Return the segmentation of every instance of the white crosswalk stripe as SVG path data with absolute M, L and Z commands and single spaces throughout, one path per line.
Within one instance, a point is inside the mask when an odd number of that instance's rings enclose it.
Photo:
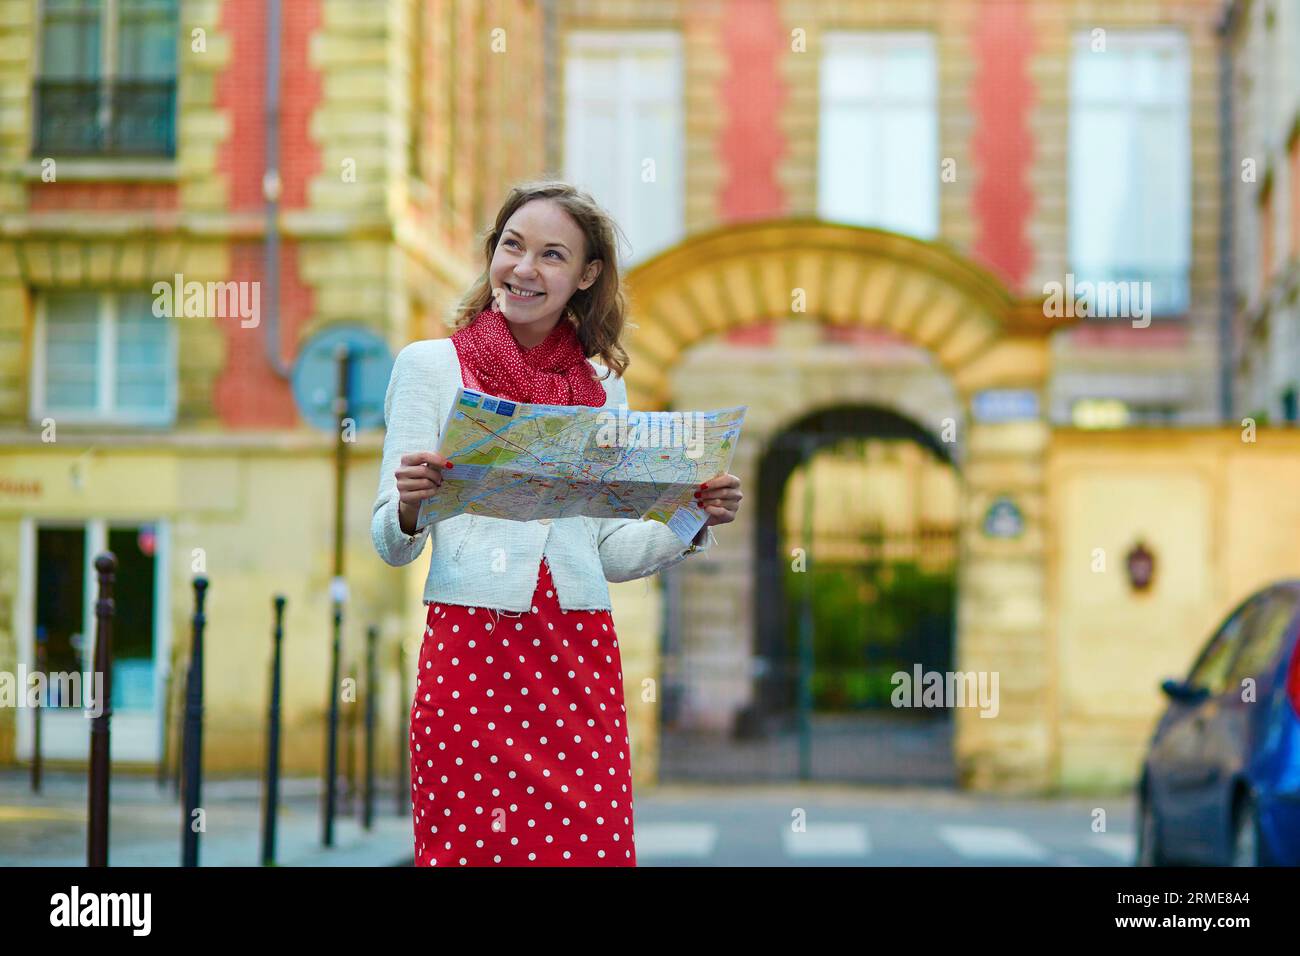
M 808 825 L 805 832 L 795 832 L 787 827 L 782 829 L 782 843 L 787 856 L 803 858 L 816 857 L 866 857 L 871 851 L 869 835 L 865 825 L 850 823 L 823 823 Z
M 707 823 L 638 823 L 635 828 L 634 841 L 638 858 L 673 857 L 707 858 L 713 854 L 717 841 L 717 826 Z
M 941 826 L 938 830 L 939 837 L 954 851 L 966 858 L 989 860 L 1045 860 L 1048 856 L 1048 850 L 1018 831 L 1010 828 L 975 826 Z

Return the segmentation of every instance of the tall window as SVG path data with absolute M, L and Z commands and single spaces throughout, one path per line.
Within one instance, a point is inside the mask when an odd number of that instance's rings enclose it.
M 566 36 L 565 63 L 565 177 L 591 193 L 616 219 L 632 246 L 622 265 L 638 262 L 680 240 L 684 226 L 684 157 L 680 35 L 666 31 L 576 31 Z
M 936 53 L 933 35 L 920 32 L 871 32 L 867 33 L 829 33 L 823 38 L 820 84 L 820 125 L 818 167 L 818 213 L 824 219 L 878 227 L 930 239 L 938 233 L 938 194 L 939 182 Z
M 39 77 L 35 80 L 35 154 L 174 156 L 178 27 L 178 0 L 42 0 Z
M 1069 148 L 1069 244 L 1071 268 L 1077 281 L 1150 282 L 1151 304 L 1154 314 L 1182 314 L 1187 311 L 1191 244 L 1191 167 L 1188 45 L 1185 35 L 1169 32 L 1111 32 L 1105 34 L 1105 50 L 1094 50 L 1091 32 L 1076 34 L 1072 61 Z
M 151 294 L 72 290 L 47 292 L 38 298 L 35 368 L 32 378 L 32 418 L 37 421 L 49 415 L 59 423 L 86 423 L 101 422 L 152 425 L 170 424 L 175 418 L 175 342 L 170 319 L 154 317 Z

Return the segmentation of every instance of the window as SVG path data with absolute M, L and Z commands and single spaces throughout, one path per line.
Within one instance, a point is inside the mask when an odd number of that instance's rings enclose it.
M 621 267 L 640 261 L 680 240 L 683 234 L 684 192 L 684 164 L 680 36 L 671 32 L 576 31 L 567 35 L 565 62 L 565 178 L 586 190 L 614 216 L 632 246 Z
M 84 155 L 173 156 L 175 151 L 175 112 L 178 29 L 177 0 L 44 0 L 41 6 L 40 72 L 35 84 L 35 122 L 34 149 L 36 154 Z
M 1159 315 L 1186 314 L 1189 299 L 1191 166 L 1188 45 L 1184 35 L 1168 32 L 1131 32 L 1108 30 L 1105 51 L 1093 51 L 1090 31 L 1076 35 L 1072 61 L 1069 148 L 1069 256 L 1076 282 L 1150 282 L 1152 311 Z
M 153 297 L 147 293 L 71 290 L 46 292 L 38 297 L 32 404 L 34 421 L 51 415 L 60 423 L 119 422 L 129 424 L 169 424 L 175 419 L 175 338 L 170 319 L 153 316 Z
M 1192 687 L 1207 689 L 1212 696 L 1218 696 L 1226 689 L 1228 671 L 1239 646 L 1239 639 L 1244 631 L 1248 631 L 1252 619 L 1262 604 L 1261 599 L 1251 599 L 1233 613 L 1210 642 L 1190 672 L 1186 682 Z
M 1258 613 L 1254 617 L 1244 643 L 1234 664 L 1228 686 L 1237 691 L 1241 689 L 1241 682 L 1248 677 L 1258 682 L 1266 676 L 1265 671 L 1272 664 L 1295 617 L 1300 601 L 1296 593 L 1288 590 L 1277 590 L 1265 598 Z
M 936 56 L 933 36 L 919 32 L 873 32 L 869 33 L 828 33 L 823 40 L 819 96 L 818 213 L 822 219 L 877 227 L 931 239 L 938 233 L 938 193 L 939 183 Z

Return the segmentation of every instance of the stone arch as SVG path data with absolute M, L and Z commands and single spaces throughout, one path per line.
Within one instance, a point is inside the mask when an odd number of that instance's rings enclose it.
M 730 225 L 699 234 L 637 266 L 625 277 L 634 327 L 625 338 L 634 360 L 627 373 L 630 402 L 644 409 L 664 408 L 669 392 L 667 373 L 685 349 L 706 337 L 759 321 L 794 314 L 793 301 L 800 289 L 804 293 L 803 312 L 831 325 L 885 328 L 929 351 L 962 395 L 992 385 L 1042 384 L 1047 363 L 1041 340 L 1060 320 L 1046 320 L 1036 302 L 1017 303 L 994 275 L 944 245 L 881 230 L 803 218 Z
M 632 361 L 626 376 L 632 408 L 662 409 L 675 401 L 670 373 L 690 347 L 733 329 L 760 322 L 808 319 L 831 325 L 884 329 L 927 352 L 955 398 L 962 505 L 955 668 L 960 671 L 998 671 L 1000 678 L 1000 720 L 981 720 L 972 708 L 955 712 L 955 754 L 961 781 L 971 787 L 1041 788 L 1049 783 L 1053 743 L 1054 654 L 1045 642 L 1044 459 L 1049 433 L 1045 418 L 1050 332 L 1065 322 L 1046 317 L 1040 300 L 1018 300 L 990 273 L 946 245 L 869 228 L 798 218 L 726 226 L 690 238 L 628 272 L 631 328 L 625 340 Z M 707 607 L 722 605 L 709 632 L 683 636 L 688 652 L 693 640 L 716 668 L 743 671 L 754 622 L 755 529 L 744 509 L 723 535 L 710 568 L 684 566 L 675 591 L 675 619 L 688 622 L 707 618 Z M 789 389 L 722 389 L 713 408 L 737 403 L 751 406 L 732 472 L 753 475 L 766 442 L 794 417 L 838 404 L 880 404 L 927 428 L 934 403 L 861 394 L 864 376 L 809 376 L 792 397 Z M 971 414 L 974 397 L 987 388 L 1031 392 L 1034 410 L 1015 420 L 979 420 Z M 704 721 L 716 731 L 726 727 L 725 712 L 749 705 L 743 685 L 712 685 Z M 1022 519 L 1019 535 L 1009 538 L 983 535 L 984 516 L 999 499 L 1007 499 Z M 730 662 L 723 644 L 727 628 L 742 632 Z

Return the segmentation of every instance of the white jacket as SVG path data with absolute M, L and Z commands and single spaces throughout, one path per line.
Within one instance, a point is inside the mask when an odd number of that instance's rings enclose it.
M 611 609 L 607 581 L 619 582 L 642 578 L 674 565 L 691 553 L 706 552 L 715 541 L 711 528 L 702 528 L 695 538 L 693 552 L 664 524 L 653 520 L 578 517 L 519 521 L 464 514 L 428 526 L 409 536 L 400 529 L 395 474 L 405 453 L 437 450 L 441 428 L 458 388 L 463 385 L 458 356 L 449 338 L 414 341 L 398 352 L 384 399 L 386 429 L 378 491 L 372 513 L 371 537 L 377 553 L 388 565 L 403 566 L 418 558 L 430 536 L 434 545 L 423 596 L 425 604 L 436 602 L 517 611 L 529 610 L 542 556 L 546 556 L 562 610 Z M 619 376 L 603 380 L 608 408 L 626 404 L 626 386 Z M 594 363 L 603 376 L 606 368 Z

